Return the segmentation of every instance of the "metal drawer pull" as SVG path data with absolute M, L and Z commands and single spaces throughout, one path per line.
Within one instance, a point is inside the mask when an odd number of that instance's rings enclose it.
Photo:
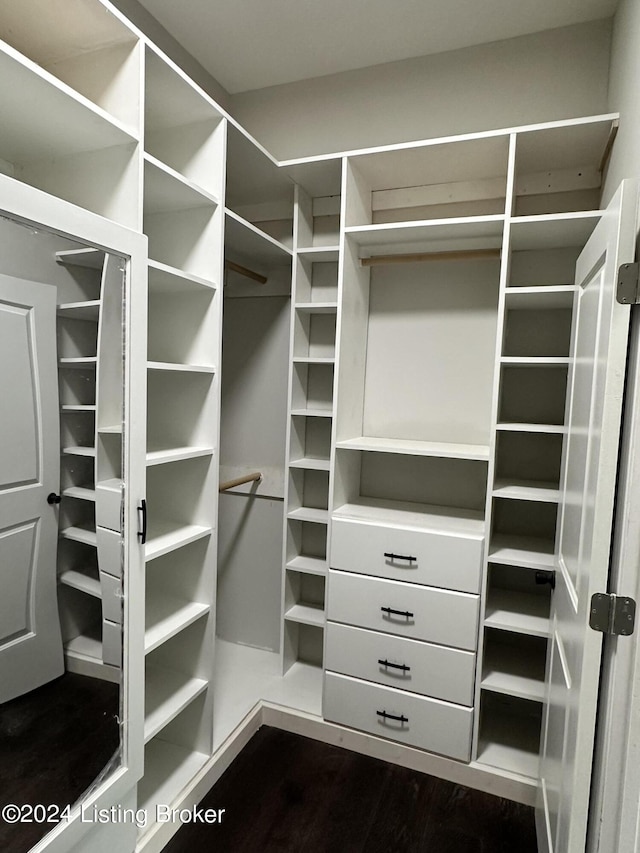
M 376 714 L 381 717 L 385 720 L 391 720 L 399 722 L 403 724 L 409 722 L 408 717 L 404 716 L 403 714 L 399 715 L 390 714 L 384 710 L 383 711 L 377 710 Z
M 409 611 L 402 611 L 387 607 L 382 606 L 380 609 L 389 616 L 400 616 L 409 619 L 414 617 L 413 613 Z
M 404 561 L 408 561 L 410 563 L 417 561 L 417 558 L 413 556 L 403 555 L 396 554 L 388 552 L 384 552 L 383 556 L 387 558 L 392 561 L 400 560 Z
M 390 662 L 387 660 L 378 659 L 378 664 L 385 667 L 390 667 L 401 670 L 405 673 L 410 672 L 410 666 L 403 664 L 397 664 Z

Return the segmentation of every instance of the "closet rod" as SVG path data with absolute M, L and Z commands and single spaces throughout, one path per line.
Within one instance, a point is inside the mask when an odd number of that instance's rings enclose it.
M 499 259 L 501 255 L 501 250 L 497 248 L 464 250 L 407 254 L 381 255 L 360 259 L 361 266 L 366 267 L 378 265 L 397 263 L 409 263 L 431 261 L 443 261 L 463 259 L 471 260 L 478 259 Z
M 223 492 L 246 483 L 262 480 L 262 476 L 261 472 L 254 472 L 225 482 L 224 482 L 219 485 L 219 492 Z
M 261 284 L 265 284 L 268 279 L 264 276 L 245 267 L 229 260 L 225 260 L 225 267 L 226 269 L 240 274 Z

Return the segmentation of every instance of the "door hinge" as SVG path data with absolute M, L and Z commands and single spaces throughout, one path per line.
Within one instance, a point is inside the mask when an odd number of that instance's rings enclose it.
M 636 262 L 624 264 L 619 267 L 617 279 L 616 296 L 617 302 L 623 304 L 640 304 L 640 264 Z
M 589 624 L 593 630 L 612 635 L 628 636 L 633 633 L 635 625 L 636 602 L 633 598 L 613 594 L 597 593 L 592 596 L 591 601 Z

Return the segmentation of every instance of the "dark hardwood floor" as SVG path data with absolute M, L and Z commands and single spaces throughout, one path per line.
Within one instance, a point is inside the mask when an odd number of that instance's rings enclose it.
M 277 851 L 300 851 L 306 853 L 495 853 L 537 853 L 534 819 L 531 808 L 319 742 L 263 726 L 201 803 L 202 807 L 226 810 L 221 823 L 210 825 L 191 823 L 182 827 L 162 853 L 269 853 Z
M 110 762 L 119 746 L 120 734 L 117 717 L 119 713 L 119 685 L 66 672 L 62 677 L 17 699 L 0 705 L 0 806 L 10 803 L 18 805 L 54 804 L 63 807 L 76 801 Z M 5 853 L 25 853 L 52 828 L 51 824 L 27 823 L 7 824 L 0 818 L 0 852 Z

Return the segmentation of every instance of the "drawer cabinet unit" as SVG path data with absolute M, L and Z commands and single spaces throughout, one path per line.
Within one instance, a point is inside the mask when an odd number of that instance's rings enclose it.
M 326 718 L 341 724 L 459 760 L 469 761 L 470 757 L 473 711 L 469 708 L 329 672 L 325 674 L 324 695 L 324 713 Z
M 476 655 L 472 652 L 450 648 L 335 623 L 328 623 L 325 651 L 326 668 L 338 673 L 463 705 L 471 706 L 473 702 L 474 676 Z
M 477 595 L 444 590 L 342 572 L 330 571 L 328 614 L 329 621 L 344 623 L 411 638 L 468 650 L 476 650 L 479 612 L 479 599 Z
M 470 534 L 456 535 L 437 531 L 390 527 L 337 519 L 333 523 L 331 554 L 331 568 L 360 573 L 396 580 L 474 593 L 478 593 L 480 588 L 483 536 Z

